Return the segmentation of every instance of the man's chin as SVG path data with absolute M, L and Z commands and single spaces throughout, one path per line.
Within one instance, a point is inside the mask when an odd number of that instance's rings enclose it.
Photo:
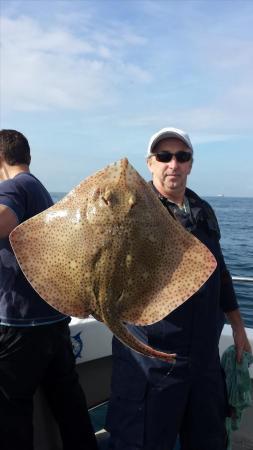
M 169 183 L 166 183 L 167 189 L 175 190 L 178 189 L 179 185 L 176 180 L 174 183 L 171 179 Z

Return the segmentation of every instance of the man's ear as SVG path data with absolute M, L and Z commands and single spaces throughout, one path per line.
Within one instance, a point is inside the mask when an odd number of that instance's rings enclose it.
M 153 173 L 152 165 L 153 163 L 152 158 L 147 158 L 147 165 L 150 172 Z
M 193 163 L 193 159 L 192 157 L 191 164 L 190 165 L 188 174 L 190 174 L 192 169 Z

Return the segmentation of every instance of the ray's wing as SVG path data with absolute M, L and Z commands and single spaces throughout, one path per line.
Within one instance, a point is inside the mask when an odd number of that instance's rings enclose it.
M 94 186 L 92 176 L 81 183 L 60 201 L 48 209 L 24 222 L 14 229 L 10 236 L 10 242 L 23 273 L 40 296 L 52 306 L 63 313 L 79 317 L 87 317 L 91 312 L 92 306 L 95 302 L 92 285 L 90 268 L 95 250 L 91 238 L 92 234 L 86 216 L 87 199 Z

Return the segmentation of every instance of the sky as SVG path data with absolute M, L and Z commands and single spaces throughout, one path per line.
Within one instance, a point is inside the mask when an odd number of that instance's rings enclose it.
M 0 111 L 1 128 L 15 129 L 23 132 L 30 142 L 32 154 L 31 170 L 51 192 L 68 192 L 89 175 L 111 163 L 125 157 L 146 180 L 150 178 L 146 166 L 145 155 L 150 136 L 163 127 L 172 126 L 183 129 L 189 134 L 194 148 L 194 165 L 187 185 L 201 196 L 221 195 L 253 197 L 253 1 L 221 0 L 44 0 L 1 0 L 1 16 L 0 78 L 1 88 Z

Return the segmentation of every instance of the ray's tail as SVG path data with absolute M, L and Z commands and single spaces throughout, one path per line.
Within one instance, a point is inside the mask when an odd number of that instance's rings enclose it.
M 158 358 L 164 361 L 171 363 L 175 362 L 176 354 L 172 354 L 163 352 L 155 349 L 145 344 L 138 339 L 131 333 L 129 331 L 125 325 L 121 321 L 119 318 L 115 321 L 110 320 L 110 317 L 104 317 L 104 322 L 109 328 L 116 337 L 124 344 L 128 346 L 135 351 L 146 356 L 154 358 Z

